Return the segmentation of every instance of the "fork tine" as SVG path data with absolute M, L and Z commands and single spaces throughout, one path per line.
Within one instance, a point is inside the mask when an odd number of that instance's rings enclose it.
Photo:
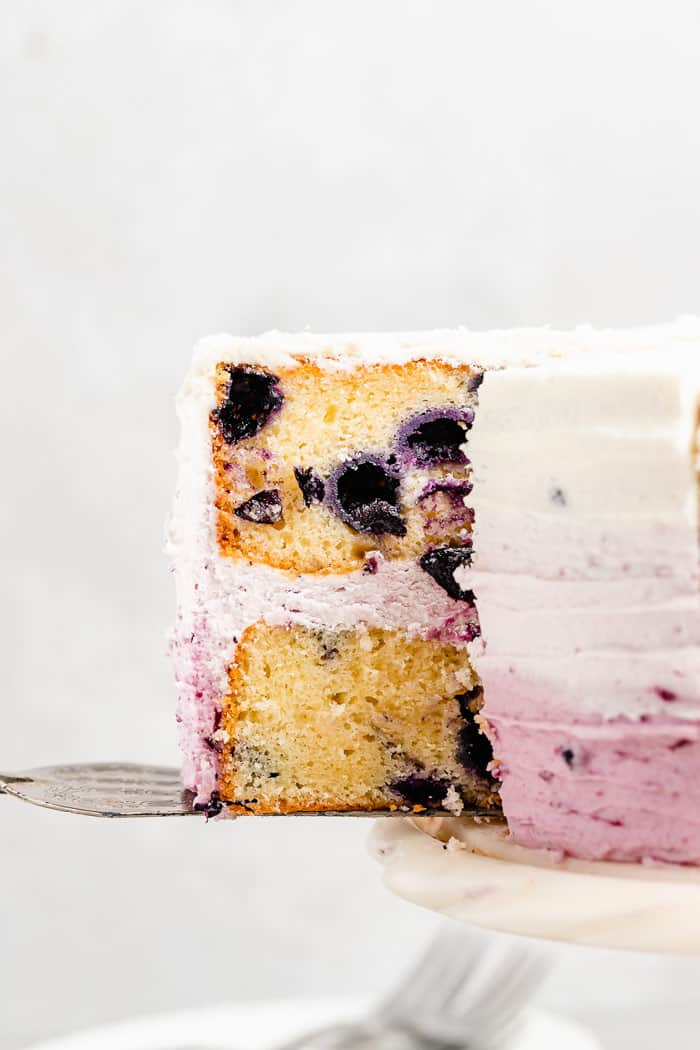
M 502 1026 L 519 1013 L 522 1003 L 528 997 L 516 993 L 516 988 L 508 982 L 502 990 L 494 991 L 493 987 L 486 989 L 476 1002 L 466 1008 L 463 1014 L 469 1018 L 469 1022 L 483 1032 L 495 1030 Z M 520 986 L 520 990 L 524 991 L 528 984 L 524 981 Z
M 380 1003 L 376 1014 L 384 1019 L 396 1019 L 414 1011 L 417 998 L 422 1001 L 427 1013 L 430 1008 L 429 1001 L 435 998 L 443 982 L 448 980 L 452 969 L 459 971 L 459 984 L 463 981 L 469 972 L 475 969 L 483 954 L 482 946 L 460 932 L 445 927 L 432 939 L 418 961 L 404 976 L 396 988 Z M 456 961 L 462 957 L 461 965 L 457 968 Z
M 525 1015 L 526 999 L 520 1001 L 513 1008 L 501 1013 L 488 1016 L 482 1015 L 473 1025 L 474 1029 L 479 1032 L 484 1050 L 498 1050 L 505 1046 L 510 1046 L 515 1035 L 522 1025 Z
M 478 982 L 478 976 L 483 968 L 485 953 L 481 947 L 477 955 L 470 953 L 465 959 L 456 954 L 451 965 L 443 974 L 436 994 L 438 1001 L 435 1005 L 440 1013 L 445 1012 L 452 1001 L 469 988 L 473 988 Z
M 394 985 L 381 1001 L 375 1013 L 383 1016 L 395 1012 L 400 1002 L 402 1002 L 407 988 L 414 988 L 422 986 L 430 980 L 440 964 L 441 954 L 436 951 L 438 941 L 438 937 L 433 937 L 420 955 L 406 971 L 401 976 L 398 983 Z
M 421 974 L 415 968 L 409 977 L 398 985 L 388 999 L 380 1006 L 378 1014 L 384 1019 L 396 1021 L 412 1015 L 418 1002 L 422 1003 L 426 1011 L 432 1010 L 434 1000 L 442 982 L 454 966 L 453 956 L 443 951 L 431 960 L 425 958 Z
M 546 970 L 542 960 L 529 958 L 521 954 L 518 960 L 504 960 L 505 965 L 495 968 L 489 980 L 476 1000 L 465 1008 L 464 1015 L 470 1025 L 477 1029 L 485 1041 L 502 1042 L 508 1029 L 512 1027 L 530 996 L 542 979 Z
M 473 982 L 462 987 L 455 987 L 449 1002 L 462 1000 L 466 1004 L 481 997 L 485 989 L 489 989 L 494 979 L 494 971 L 498 963 L 498 957 L 494 952 L 494 946 L 491 942 L 481 952 L 479 962 L 479 971 Z M 511 962 L 509 957 L 508 964 L 510 970 Z
M 528 996 L 533 987 L 537 985 L 546 971 L 544 964 L 537 958 L 529 958 L 525 955 L 521 955 L 518 959 L 494 973 L 489 995 L 484 995 L 482 1002 L 482 1011 L 505 1013 L 509 1008 L 517 1008 L 519 1002 Z
M 479 1033 L 480 1040 L 485 1043 L 502 1045 L 504 1035 L 521 1013 L 532 989 L 538 983 L 543 967 L 525 951 L 511 949 L 508 955 L 499 957 L 492 951 L 487 952 L 480 972 L 474 975 L 474 979 L 461 985 L 453 985 L 438 1017 L 426 1018 L 424 1026 L 448 1043 L 450 1037 L 457 1044 L 470 1029 Z

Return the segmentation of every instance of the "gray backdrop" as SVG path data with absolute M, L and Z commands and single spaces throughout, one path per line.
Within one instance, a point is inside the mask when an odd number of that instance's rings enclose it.
M 10 769 L 57 760 L 116 758 L 176 762 L 173 686 L 163 649 L 174 598 L 161 549 L 164 517 L 173 491 L 176 430 L 172 401 L 196 337 L 215 330 L 252 333 L 272 327 L 323 329 L 649 322 L 700 309 L 700 159 L 698 9 L 694 2 L 399 0 L 4 0 L 0 6 L 0 323 L 2 327 L 2 605 L 2 765 Z M 387 897 L 364 847 L 366 823 L 341 821 L 99 823 L 29 809 L 1 799 L 0 1047 L 15 1050 L 42 1036 L 137 1013 L 261 996 L 368 990 L 384 986 L 433 927 L 433 917 Z M 652 1047 L 669 1018 L 691 1009 L 699 964 L 556 948 L 558 967 L 543 1000 L 598 1020 L 614 1046 Z M 643 999 L 650 1011 L 633 1040 L 634 1003 Z M 629 1043 L 612 1033 L 621 1002 Z

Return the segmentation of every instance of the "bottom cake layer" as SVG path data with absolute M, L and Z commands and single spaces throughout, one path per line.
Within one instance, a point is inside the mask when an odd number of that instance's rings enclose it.
M 229 671 L 229 690 L 211 742 L 219 752 L 218 799 L 234 813 L 281 813 L 332 810 L 440 810 L 459 814 L 464 804 L 497 807 L 497 788 L 487 769 L 493 757 L 489 742 L 480 729 L 478 715 L 483 693 L 469 663 L 466 649 L 434 639 L 411 638 L 401 631 L 363 628 L 333 631 L 258 623 L 244 631 Z

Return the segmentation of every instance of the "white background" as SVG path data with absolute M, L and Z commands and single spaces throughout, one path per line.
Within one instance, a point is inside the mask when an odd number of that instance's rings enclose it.
M 10 769 L 63 760 L 114 758 L 176 762 L 173 686 L 163 651 L 174 599 L 161 549 L 163 521 L 173 491 L 176 430 L 172 401 L 195 337 L 220 329 L 249 334 L 272 327 L 321 329 L 648 322 L 700 310 L 700 75 L 697 3 L 603 0 L 154 0 L 4 0 L 0 5 L 0 202 L 2 703 L 0 764 Z M 388 897 L 364 849 L 364 821 L 100 822 L 42 812 L 0 799 L 0 1048 L 16 1050 L 36 1038 L 135 1013 L 281 994 L 363 991 L 386 985 L 433 926 L 432 917 Z M 562 949 L 544 1001 L 598 1021 L 613 1047 L 670 1045 L 668 1020 L 692 1016 L 700 963 Z M 676 1050 L 697 1045 L 690 1023 L 675 1033 Z

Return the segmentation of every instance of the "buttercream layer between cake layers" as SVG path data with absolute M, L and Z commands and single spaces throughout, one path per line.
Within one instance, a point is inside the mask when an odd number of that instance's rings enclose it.
M 516 841 L 591 858 L 658 859 L 696 863 L 700 855 L 694 784 L 700 783 L 696 731 L 700 718 L 697 478 L 695 472 L 700 326 L 691 320 L 675 326 L 624 333 L 431 333 L 408 336 L 269 336 L 256 340 L 214 339 L 200 348 L 180 404 L 183 427 L 180 491 L 172 535 L 179 596 L 179 624 L 174 641 L 187 780 L 204 803 L 218 787 L 220 755 L 211 747 L 239 638 L 255 622 L 313 629 L 388 629 L 465 647 L 465 676 L 480 677 L 510 832 Z M 278 370 L 297 367 L 303 357 L 325 370 L 351 374 L 356 365 L 427 360 L 486 369 L 468 442 L 472 489 L 468 502 L 475 512 L 473 561 L 454 572 L 458 585 L 476 595 L 482 638 L 473 605 L 455 601 L 410 558 L 376 558 L 371 575 L 360 570 L 318 577 L 222 556 L 217 545 L 210 416 L 216 405 L 214 371 L 225 361 Z

